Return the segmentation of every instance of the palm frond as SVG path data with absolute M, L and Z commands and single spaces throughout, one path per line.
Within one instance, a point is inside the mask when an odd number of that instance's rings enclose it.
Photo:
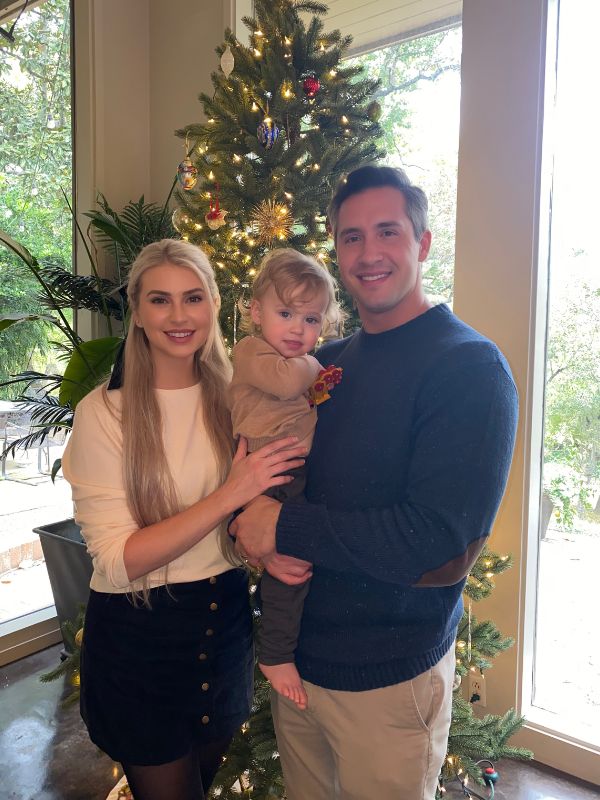
M 53 353 L 57 361 L 65 363 L 69 361 L 72 355 L 73 349 L 70 344 L 54 340 L 49 340 L 49 345 L 53 348 Z
M 111 316 L 120 321 L 123 319 L 123 303 L 124 297 L 119 291 L 119 287 L 111 280 L 104 278 L 99 280 L 93 276 L 75 275 L 69 270 L 57 264 L 48 264 L 44 263 L 42 272 L 53 295 L 53 305 L 63 308 L 82 308 L 103 314 L 106 307 Z M 39 299 L 41 304 L 46 305 L 44 295 L 40 295 Z M 98 286 L 100 282 L 101 292 Z
M 56 312 L 59 319 L 54 322 L 69 339 L 73 342 L 75 348 L 77 348 L 78 342 L 78 338 L 75 332 L 64 315 L 61 307 L 53 302 L 52 291 L 46 282 L 38 261 L 24 246 L 14 240 L 7 234 L 0 229 L 0 242 L 14 253 L 28 269 L 30 273 L 40 285 L 45 299 L 45 306 Z
M 10 456 L 14 457 L 17 449 L 27 449 L 43 444 L 46 439 L 72 427 L 74 413 L 72 409 L 61 404 L 56 397 L 50 395 L 34 398 L 23 395 L 16 400 L 20 403 L 19 408 L 30 415 L 29 426 L 29 433 L 11 442 L 0 455 L 1 459 Z
M 42 392 L 46 395 L 59 389 L 63 379 L 63 375 L 42 373 L 34 370 L 27 370 L 12 376 L 8 379 L 0 382 L 0 387 L 22 384 L 21 389 L 22 394 L 19 400 L 25 402 L 29 402 L 33 399 L 26 394 L 29 392 L 34 391 L 38 393 Z
M 169 215 L 165 213 L 164 208 L 154 203 L 145 203 L 142 195 L 137 202 L 129 202 L 119 214 L 111 208 L 104 195 L 100 194 L 97 201 L 101 211 L 96 210 L 85 213 L 91 220 L 91 226 L 95 231 L 99 240 L 105 247 L 116 248 L 120 265 L 126 267 L 130 265 L 143 247 L 162 238 L 173 238 L 177 236 Z

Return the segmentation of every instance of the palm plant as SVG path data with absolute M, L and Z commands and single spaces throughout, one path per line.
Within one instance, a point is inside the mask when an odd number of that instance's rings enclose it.
M 129 268 L 142 248 L 153 241 L 177 236 L 167 212 L 167 205 L 145 204 L 143 196 L 136 202 L 129 202 L 120 214 L 112 209 L 103 195 L 99 195 L 98 208 L 85 214 L 91 220 L 84 235 L 76 221 L 77 230 L 84 244 L 91 266 L 92 275 L 75 275 L 55 259 L 37 259 L 22 245 L 0 230 L 0 242 L 19 258 L 20 267 L 27 269 L 39 286 L 38 300 L 42 311 L 38 314 L 0 314 L 0 333 L 13 325 L 41 320 L 59 332 L 59 340 L 52 342 L 59 360 L 66 364 L 64 374 L 47 374 L 31 370 L 24 371 L 3 382 L 1 386 L 15 385 L 19 387 L 21 408 L 30 416 L 30 428 L 28 434 L 12 442 L 0 456 L 4 458 L 18 449 L 41 445 L 48 437 L 71 428 L 76 404 L 109 374 L 126 333 L 128 322 L 127 296 L 125 290 Z M 81 338 L 65 312 L 69 309 L 75 311 L 84 309 L 99 314 L 103 319 L 107 335 L 86 341 Z M 113 261 L 113 278 L 101 277 L 96 266 L 96 250 L 91 232 Z M 52 467 L 53 479 L 60 468 L 59 458 Z

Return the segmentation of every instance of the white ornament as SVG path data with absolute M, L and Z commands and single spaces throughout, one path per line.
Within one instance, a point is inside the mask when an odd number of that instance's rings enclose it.
M 228 44 L 225 50 L 221 57 L 220 62 L 221 68 L 226 77 L 229 77 L 234 68 L 235 63 L 233 54 L 229 45 Z
M 205 220 L 208 226 L 212 230 L 216 230 L 226 224 L 225 217 L 228 213 L 226 210 L 214 210 L 205 215 Z

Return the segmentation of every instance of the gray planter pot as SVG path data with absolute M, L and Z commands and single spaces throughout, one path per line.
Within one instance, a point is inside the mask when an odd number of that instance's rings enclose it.
M 39 534 L 58 617 L 61 627 L 64 622 L 75 619 L 81 604 L 87 604 L 89 593 L 89 585 L 93 569 L 92 560 L 87 551 L 86 546 L 82 538 L 80 528 L 72 518 L 38 527 L 33 530 Z

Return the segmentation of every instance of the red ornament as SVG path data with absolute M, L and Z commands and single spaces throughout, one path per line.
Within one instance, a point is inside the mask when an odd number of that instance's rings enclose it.
M 316 76 L 312 75 L 306 77 L 303 81 L 302 85 L 305 95 L 309 98 L 313 98 L 320 89 L 320 81 Z
M 216 183 L 216 196 L 214 202 L 211 194 L 210 199 L 210 210 L 205 216 L 205 220 L 208 226 L 211 230 L 215 230 L 226 224 L 225 217 L 228 213 L 225 209 L 220 208 L 219 197 L 219 185 Z

